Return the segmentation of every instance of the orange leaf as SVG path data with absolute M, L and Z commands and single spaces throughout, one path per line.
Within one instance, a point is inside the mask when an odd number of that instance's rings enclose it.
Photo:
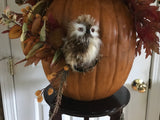
M 40 96 L 42 91 L 41 90 L 37 90 L 35 93 L 36 96 Z
M 33 42 L 38 39 L 37 38 L 36 36 L 30 36 L 29 38 L 22 42 L 25 44 L 26 44 L 30 41 L 34 41 Z
M 34 57 L 30 57 L 32 58 L 27 59 L 27 61 L 24 66 L 25 66 L 25 67 L 30 65 L 34 63 L 38 58 Z
M 69 66 L 67 65 L 65 65 L 64 68 L 65 71 L 68 71 L 69 70 Z
M 38 16 L 37 14 L 37 16 L 33 22 L 31 30 L 32 34 L 34 34 L 34 35 L 39 33 L 41 28 L 41 22 L 42 20 L 40 15 Z
M 27 55 L 32 48 L 39 40 L 37 38 L 35 41 L 33 37 L 31 37 L 29 38 L 23 42 L 26 43 L 23 51 L 24 55 Z M 26 42 L 27 41 L 29 42 Z
M 49 96 L 53 94 L 54 91 L 53 88 L 49 88 L 48 90 L 48 94 Z
M 48 46 L 48 44 L 44 44 L 43 46 L 36 51 L 36 53 L 40 52 L 51 47 Z
M 52 79 L 56 78 L 57 73 L 53 73 L 55 72 L 52 73 L 48 75 L 47 74 L 47 78 L 48 80 L 52 80 Z
M 34 62 L 35 67 L 40 61 L 40 58 L 37 58 Z
M 27 45 L 26 43 L 24 48 L 23 51 L 24 55 L 26 56 L 32 48 L 33 46 L 33 41 L 28 41 Z
M 15 63 L 15 65 L 19 64 L 26 61 L 28 59 L 23 59 Z
M 9 38 L 11 39 L 15 39 L 20 37 L 22 32 L 22 27 L 18 25 L 15 25 L 10 29 L 9 34 Z
M 50 52 L 52 51 L 50 51 L 46 49 L 46 50 L 36 53 L 36 55 L 35 56 L 41 59 L 54 55 Z
M 37 98 L 38 103 L 39 102 L 42 102 L 43 100 L 42 94 L 41 96 L 40 94 Z

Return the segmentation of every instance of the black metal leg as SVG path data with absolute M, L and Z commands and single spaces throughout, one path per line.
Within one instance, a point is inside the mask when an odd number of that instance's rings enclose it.
M 122 111 L 124 110 L 121 110 L 116 113 L 110 116 L 112 118 L 109 120 L 121 120 Z
M 89 117 L 84 117 L 84 120 L 89 120 Z

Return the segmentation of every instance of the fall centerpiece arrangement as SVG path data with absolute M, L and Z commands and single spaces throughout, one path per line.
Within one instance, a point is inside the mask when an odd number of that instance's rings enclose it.
M 25 2 L 22 0 L 17 0 L 18 4 L 30 3 L 25 8 L 21 9 L 22 13 L 16 13 L 7 7 L 2 15 L 0 19 L 0 24 L 9 25 L 9 30 L 4 31 L 3 33 L 9 33 L 9 38 L 12 39 L 20 38 L 22 48 L 25 58 L 17 63 L 26 62 L 25 66 L 33 64 L 37 65 L 41 59 L 43 68 L 48 80 L 55 90 L 49 88 L 48 93 L 50 95 L 56 91 L 57 96 L 57 100 L 53 114 L 51 119 L 57 111 L 61 101 L 62 95 L 78 100 L 87 101 L 102 99 L 110 96 L 120 89 L 126 80 L 130 71 L 135 55 L 141 54 L 141 48 L 144 47 L 146 54 L 146 58 L 154 52 L 159 53 L 159 39 L 156 32 L 160 32 L 160 13 L 157 6 L 149 5 L 155 1 L 153 0 L 26 0 Z M 39 102 L 43 100 L 42 94 L 44 89 L 36 91 L 36 95 Z

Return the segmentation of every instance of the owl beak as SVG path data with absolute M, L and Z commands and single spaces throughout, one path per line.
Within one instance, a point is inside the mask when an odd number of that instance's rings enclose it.
M 86 33 L 87 34 L 89 35 L 90 34 L 90 30 L 91 29 L 87 28 Z

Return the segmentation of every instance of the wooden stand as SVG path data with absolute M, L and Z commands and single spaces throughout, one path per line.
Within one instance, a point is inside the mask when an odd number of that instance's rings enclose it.
M 111 120 L 120 120 L 121 118 L 122 113 L 123 109 L 128 103 L 130 99 L 130 94 L 127 88 L 123 86 L 120 90 L 119 90 L 113 95 L 107 98 L 100 100 L 85 102 L 87 101 L 80 101 L 74 100 L 70 98 L 63 96 L 61 105 L 59 111 L 56 115 L 53 120 L 62 120 L 62 114 L 66 114 L 68 115 L 80 117 L 84 117 L 84 120 L 89 120 L 90 117 L 98 117 L 105 116 L 107 115 L 111 117 Z M 44 93 L 44 97 L 47 103 L 49 104 L 50 108 L 50 115 L 51 115 L 54 108 L 55 101 L 56 97 L 54 94 L 50 96 L 49 97 L 47 93 L 48 89 L 52 86 L 48 86 L 45 90 Z

